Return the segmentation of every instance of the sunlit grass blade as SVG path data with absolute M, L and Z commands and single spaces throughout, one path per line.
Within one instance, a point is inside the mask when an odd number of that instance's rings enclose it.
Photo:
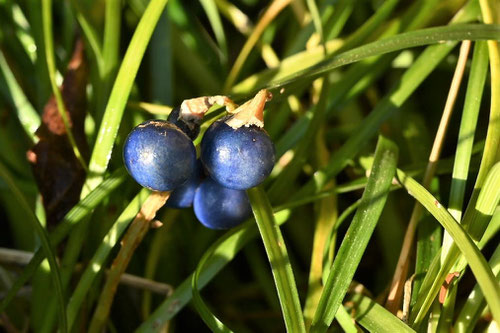
M 455 221 L 446 208 L 441 205 L 429 192 L 413 179 L 404 174 L 400 169 L 397 173 L 399 180 L 409 193 L 419 201 L 436 219 L 449 233 L 467 261 L 481 288 L 486 295 L 486 299 L 496 321 L 500 319 L 500 287 L 495 278 L 484 257 L 465 230 Z M 496 174 L 500 172 L 500 163 L 496 167 L 496 173 L 492 170 L 491 178 L 499 177 L 490 181 L 498 186 L 496 192 L 500 192 L 500 187 L 496 181 L 500 180 L 500 176 Z M 497 194 L 495 199 L 498 201 L 500 194 Z
M 487 46 L 485 42 L 477 42 L 474 51 L 467 90 L 458 139 L 451 185 L 449 209 L 451 214 L 457 221 L 461 221 L 463 203 L 473 144 L 481 101 L 487 73 L 488 63 L 488 57 Z M 450 236 L 446 234 L 444 242 L 444 251 L 442 255 L 446 254 L 449 247 L 449 241 L 445 240 Z
M 437 161 L 440 157 L 442 152 L 444 139 L 448 130 L 451 117 L 458 94 L 467 62 L 471 41 L 462 41 L 460 48 L 459 55 L 444 107 L 442 112 L 441 117 L 428 158 L 428 163 L 423 177 L 422 184 L 425 188 L 429 188 L 434 177 L 437 166 Z M 404 237 L 395 271 L 393 276 L 389 293 L 386 300 L 385 307 L 391 312 L 396 314 L 403 296 L 403 291 L 409 268 L 409 260 L 410 252 L 413 246 L 417 225 L 424 213 L 422 206 L 417 201 L 413 207 Z
M 87 187 L 86 191 L 91 190 L 99 184 L 108 166 L 109 161 L 118 130 L 129 95 L 142 59 L 157 22 L 168 0 L 152 0 L 148 5 L 135 31 L 121 65 L 111 92 L 99 130 L 89 164 L 89 174 L 87 178 Z
M 322 37 L 326 40 L 330 40 L 334 38 L 337 38 L 345 25 L 353 10 L 355 6 L 357 1 L 347 0 L 342 0 L 337 2 L 333 14 L 325 24 L 324 26 L 325 36 Z
M 439 267 L 440 257 L 434 259 L 430 270 L 425 277 L 416 303 L 412 310 L 411 321 L 415 327 L 420 325 L 431 305 L 448 273 L 450 273 L 453 266 L 455 271 L 463 272 L 468 263 L 461 254 L 455 243 L 451 245 L 448 255 Z M 468 215 L 474 219 L 477 229 L 477 238 L 487 229 L 488 221 L 495 222 L 490 225 L 495 229 L 496 220 L 491 218 L 498 203 L 500 183 L 500 164 L 497 164 L 491 171 L 488 176 L 479 195 L 479 199 L 474 208 L 474 214 Z M 485 233 L 476 245 L 481 249 L 494 234 L 494 230 L 490 229 L 489 233 Z M 462 224 L 466 226 L 472 224 L 464 219 Z
M 287 77 L 295 72 L 298 72 L 316 64 L 325 58 L 325 53 L 322 46 L 318 46 L 301 52 L 296 53 L 283 59 L 279 66 L 261 72 L 253 75 L 236 84 L 232 89 L 233 93 L 240 94 L 248 93 L 266 84 L 270 81 L 274 82 Z M 327 54 L 331 54 L 336 51 L 344 50 L 348 50 L 358 45 L 366 39 L 369 34 L 373 33 L 374 30 L 381 25 L 384 19 L 388 17 L 399 0 L 384 1 L 384 3 L 370 19 L 345 40 L 345 42 L 337 39 L 326 41 L 324 45 L 326 48 Z
M 223 15 L 235 26 L 238 31 L 244 35 L 248 35 L 253 27 L 252 23 L 247 15 L 232 3 L 225 0 L 215 0 L 215 2 L 222 15 Z
M 359 332 L 359 329 L 355 324 L 354 320 L 343 306 L 342 306 L 338 308 L 335 318 L 336 318 L 340 326 L 344 331 L 346 333 L 355 333 Z
M 380 101 L 372 112 L 366 117 L 340 149 L 333 153 L 327 166 L 315 172 L 312 179 L 308 181 L 304 187 L 295 195 L 298 197 L 307 193 L 314 193 L 322 189 L 328 179 L 338 174 L 360 150 L 366 143 L 370 139 L 376 134 L 380 125 L 408 99 L 415 90 L 453 48 L 455 44 L 448 45 L 437 45 L 428 47 L 405 73 L 397 83 L 393 91 Z
M 278 225 L 274 218 L 271 206 L 264 191 L 258 186 L 247 191 L 252 208 L 269 261 L 270 262 L 273 274 L 286 328 L 288 332 L 305 332 L 305 326 L 294 276 L 287 252 L 285 243 Z
M 360 294 L 355 294 L 348 298 L 349 309 L 352 306 L 354 318 L 366 329 L 371 332 L 416 332 L 405 324 L 398 318 L 388 311 L 383 307 L 368 297 Z
M 488 174 L 495 163 L 499 161 L 498 148 L 500 145 L 500 122 L 497 120 L 500 119 L 500 46 L 497 40 L 487 40 L 490 65 L 491 85 L 491 101 L 488 128 L 486 137 L 485 146 L 473 193 L 469 201 L 464 217 L 464 223 L 467 227 L 473 239 L 476 239 L 481 232 L 482 226 L 477 224 L 474 215 L 476 215 L 474 208 L 478 199 L 479 192 Z M 479 1 L 484 22 L 490 24 L 499 22 L 495 20 L 500 20 L 495 13 L 495 5 L 483 0 Z
M 353 276 L 374 230 L 386 201 L 396 169 L 396 165 L 398 157 L 398 148 L 394 143 L 380 135 L 370 176 L 359 207 L 353 219 L 332 266 L 317 309 L 312 322 L 311 332 L 323 332 L 328 329 L 346 293 Z
M 104 268 L 104 264 L 110 253 L 136 215 L 142 205 L 150 193 L 148 189 L 142 189 L 123 211 L 109 230 L 103 239 L 101 244 L 94 254 L 87 267 L 81 277 L 69 301 L 67 309 L 68 321 L 68 327 L 72 327 L 82 304 L 97 275 Z
M 373 42 L 345 52 L 326 60 L 322 61 L 308 69 L 298 72 L 278 82 L 272 82 L 266 85 L 267 89 L 277 89 L 295 82 L 299 80 L 311 80 L 327 73 L 338 67 L 357 62 L 372 56 L 380 55 L 404 49 L 426 45 L 440 43 L 444 41 L 477 40 L 493 40 L 500 39 L 500 25 L 488 24 L 455 24 L 453 25 L 423 29 L 404 33 Z
M 486 302 L 484 300 L 484 295 L 479 285 L 476 285 L 470 293 L 455 322 L 454 331 L 458 333 L 472 332 L 472 331 L 478 320 L 480 315 L 486 306 Z M 489 265 L 500 283 L 500 246 L 498 246 L 489 261 Z
M 60 323 L 60 328 L 62 332 L 67 332 L 66 310 L 63 291 L 59 269 L 54 252 L 51 245 L 47 232 L 43 227 L 28 203 L 23 194 L 18 188 L 9 172 L 1 162 L 0 165 L 0 175 L 8 185 L 18 203 L 23 210 L 28 213 L 30 217 L 29 222 L 31 226 L 36 232 L 39 238 L 43 250 L 48 260 L 50 267 L 50 273 L 58 304 L 58 312 Z
M 266 28 L 275 18 L 290 2 L 290 0 L 273 0 L 255 27 L 251 34 L 242 48 L 229 73 L 224 84 L 223 91 L 228 92 L 230 91 L 240 72 L 246 60 Z
M 100 122 L 100 118 L 102 117 L 109 93 L 114 77 L 119 58 L 121 17 L 121 7 L 122 5 L 120 0 L 107 0 L 105 8 L 104 35 L 102 47 L 102 69 L 100 73 L 100 84 L 96 92 L 97 113 L 96 116 L 98 125 Z
M 496 235 L 499 230 L 500 232 L 500 207 L 497 207 L 497 208 L 490 221 L 481 239 L 478 243 L 478 246 L 480 249 Z
M 168 116 L 172 110 L 173 108 L 170 106 L 155 104 L 144 102 L 130 102 L 126 105 L 131 108 L 143 110 L 154 115 L 163 116 Z
M 199 284 L 199 290 L 203 287 L 228 263 L 232 260 L 241 249 L 252 239 L 257 235 L 255 222 L 252 220 L 228 232 L 224 235 L 213 255 L 206 263 L 203 269 L 200 273 Z M 155 332 L 157 327 L 160 327 L 175 316 L 190 300 L 192 296 L 191 289 L 192 274 L 178 286 L 173 294 L 157 308 L 151 316 L 139 327 L 138 332 Z M 326 196 L 331 195 L 331 191 L 326 191 L 304 197 L 274 208 L 276 222 L 280 225 L 286 223 L 290 217 L 291 209 L 320 199 Z M 357 184 L 338 185 L 335 189 L 335 193 L 344 193 L 356 190 L 365 187 L 365 182 L 355 182 Z M 335 232 L 351 213 L 359 207 L 361 200 L 359 200 L 345 210 L 338 220 L 336 226 L 332 232 Z M 451 173 L 451 164 L 448 169 Z
M 35 42 L 32 36 L 31 28 L 30 23 L 24 13 L 22 8 L 18 4 L 13 2 L 5 3 L 4 2 L 4 6 L 8 7 L 8 11 L 12 17 L 12 21 L 15 26 L 15 34 L 17 38 L 22 46 L 26 54 L 34 64 L 36 60 L 36 55 Z
M 55 246 L 59 244 L 69 233 L 71 229 L 101 203 L 103 199 L 110 195 L 112 191 L 122 184 L 125 178 L 125 169 L 119 169 L 109 177 L 85 198 L 72 208 L 53 232 L 50 236 L 51 243 Z M 38 267 L 45 257 L 44 249 L 38 249 L 35 253 L 29 264 L 25 268 L 16 281 L 11 287 L 0 304 L 0 312 L 3 312 L 10 302 L 15 296 L 19 290 L 33 275 Z
M 306 3 L 313 22 L 316 33 L 319 35 L 320 42 L 324 47 L 325 40 L 323 30 L 323 26 L 320 14 L 316 3 L 315 0 L 306 0 Z M 339 8 L 335 8 L 335 14 Z

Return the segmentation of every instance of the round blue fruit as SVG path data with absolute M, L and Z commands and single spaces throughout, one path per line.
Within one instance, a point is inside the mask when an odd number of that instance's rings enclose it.
M 178 107 L 172 110 L 167 119 L 170 122 L 174 124 L 178 127 L 193 140 L 197 137 L 200 131 L 200 126 L 196 121 L 195 119 L 191 120 L 185 120 L 179 117 L 180 115 L 180 108 Z
M 193 203 L 194 212 L 199 221 L 205 226 L 211 229 L 228 229 L 237 226 L 247 219 L 251 214 L 251 206 L 247 195 L 245 191 L 226 188 L 209 178 L 207 178 L 201 184 L 196 191 Z
M 256 186 L 264 181 L 268 177 L 272 170 L 275 162 L 275 150 L 274 145 L 265 130 L 256 126 L 242 127 L 234 129 L 221 120 L 213 123 L 205 133 L 201 143 L 201 159 L 207 173 L 211 177 L 225 187 L 233 189 L 244 190 Z
M 149 120 L 134 128 L 128 136 L 124 144 L 123 157 L 125 165 L 130 175 L 141 185 L 152 190 L 159 191 L 170 191 L 184 184 L 193 173 L 195 169 L 196 159 L 196 153 L 194 145 L 187 135 L 181 131 L 178 127 L 166 121 L 160 120 Z
M 166 204 L 167 207 L 176 208 L 187 208 L 192 206 L 194 197 L 196 190 L 199 186 L 203 179 L 203 168 L 200 161 L 198 160 L 194 171 L 190 178 L 182 185 L 174 190 L 167 201 Z

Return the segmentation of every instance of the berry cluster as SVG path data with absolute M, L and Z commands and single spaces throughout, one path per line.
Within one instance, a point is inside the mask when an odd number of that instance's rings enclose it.
M 251 213 L 251 207 L 245 190 L 258 185 L 264 181 L 271 172 L 275 161 L 275 152 L 273 143 L 263 128 L 263 107 L 271 95 L 263 89 L 250 101 L 235 109 L 234 104 L 228 98 L 221 96 L 205 97 L 184 101 L 181 107 L 173 110 L 166 121 L 160 120 L 149 120 L 135 127 L 125 141 L 123 156 L 125 165 L 129 173 L 140 185 L 155 191 L 173 191 L 166 205 L 175 208 L 185 208 L 193 205 L 195 214 L 200 222 L 208 228 L 217 229 L 225 229 L 233 227 L 244 221 Z M 224 104 L 231 115 L 215 122 L 207 129 L 201 142 L 201 158 L 196 160 L 196 150 L 192 142 L 199 134 L 201 119 L 212 104 Z

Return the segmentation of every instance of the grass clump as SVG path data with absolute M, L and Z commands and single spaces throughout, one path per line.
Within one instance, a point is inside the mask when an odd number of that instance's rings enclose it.
M 13 1 L 0 1 L 0 326 L 9 333 L 28 328 L 34 332 L 71 331 L 205 331 L 266 331 L 313 332 L 366 330 L 375 332 L 430 331 L 493 331 L 500 326 L 499 244 L 500 208 L 500 22 L 498 2 L 492 0 L 446 1 L 431 0 L 397 1 L 243 1 L 207 0 L 196 2 L 157 0 Z M 238 103 L 252 98 L 262 88 L 274 94 L 265 111 L 265 128 L 276 144 L 277 161 L 271 176 L 261 185 L 248 191 L 254 217 L 228 232 L 208 230 L 196 221 L 193 211 L 161 207 L 168 196 L 141 189 L 124 171 L 121 155 L 124 140 L 132 128 L 147 119 L 163 119 L 184 100 L 200 96 L 226 95 Z M 222 114 L 216 105 L 207 114 L 195 144 L 199 144 L 206 128 Z

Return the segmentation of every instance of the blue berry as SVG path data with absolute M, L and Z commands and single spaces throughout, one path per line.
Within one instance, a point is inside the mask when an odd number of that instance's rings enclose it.
M 211 177 L 225 187 L 233 189 L 244 190 L 256 186 L 264 181 L 269 175 L 273 168 L 275 160 L 275 151 L 273 143 L 267 133 L 261 128 L 255 126 L 243 127 L 233 129 L 222 120 L 213 123 L 205 133 L 201 143 L 201 159 L 207 173 Z
M 193 204 L 195 214 L 199 221 L 205 226 L 211 229 L 226 229 L 234 227 L 240 224 L 248 218 L 251 214 L 251 208 L 248 197 L 245 191 L 229 189 L 222 186 L 210 178 L 206 178 L 201 184 L 196 191 Z
M 174 124 L 193 140 L 197 137 L 200 131 L 200 126 L 196 120 L 185 120 L 179 117 L 180 115 L 180 108 L 178 107 L 172 110 L 167 119 L 170 122 Z
M 128 136 L 124 145 L 123 157 L 126 168 L 132 177 L 141 185 L 152 190 L 159 191 L 170 191 L 184 184 L 192 174 L 195 168 L 196 160 L 196 153 L 194 145 L 187 135 L 181 131 L 178 127 L 168 122 L 161 120 L 149 120 L 134 128 Z
M 200 161 L 198 160 L 194 171 L 190 178 L 182 185 L 174 190 L 171 194 L 169 198 L 166 203 L 166 207 L 177 208 L 186 208 L 192 206 L 194 197 L 196 190 L 199 186 L 202 181 L 204 175 L 202 166 Z

